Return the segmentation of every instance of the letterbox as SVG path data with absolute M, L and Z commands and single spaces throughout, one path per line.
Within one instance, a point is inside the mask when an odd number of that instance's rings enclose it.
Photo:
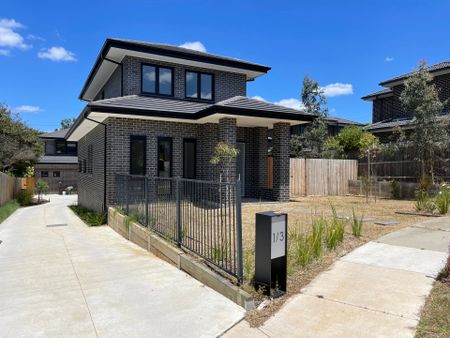
M 287 213 L 267 212 L 256 213 L 255 238 L 255 275 L 254 279 L 256 290 L 263 286 L 265 295 L 269 295 L 276 297 L 286 292 L 287 262 Z

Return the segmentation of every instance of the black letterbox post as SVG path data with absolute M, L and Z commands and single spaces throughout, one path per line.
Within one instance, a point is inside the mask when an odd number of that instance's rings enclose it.
M 280 291 L 286 292 L 287 262 L 287 213 L 266 212 L 256 213 L 255 240 L 255 286 L 258 290 L 262 286 L 264 289 L 264 294 L 276 297 L 280 295 Z

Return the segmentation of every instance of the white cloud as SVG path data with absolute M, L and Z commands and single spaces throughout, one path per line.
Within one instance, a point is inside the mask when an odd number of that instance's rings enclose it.
M 20 23 L 12 19 L 8 19 L 2 18 L 0 21 L 0 46 L 6 48 L 13 49 L 11 48 L 27 49 L 32 46 L 25 44 L 23 36 L 19 34 L 16 30 L 25 27 Z
M 23 113 L 37 113 L 43 111 L 39 106 L 23 105 L 21 106 L 19 106 L 14 109 L 16 112 Z
M 352 84 L 344 83 L 332 83 L 320 88 L 323 90 L 325 96 L 330 97 L 332 97 L 344 95 L 348 95 L 353 94 L 353 89 Z
M 47 40 L 46 39 L 42 37 L 36 35 L 30 34 L 28 34 L 27 37 L 27 39 L 41 41 L 43 42 Z
M 58 62 L 61 61 L 77 61 L 76 57 L 75 59 L 75 54 L 67 50 L 63 47 L 52 47 L 48 49 L 44 49 L 39 52 L 38 53 L 38 57 L 42 59 L 49 59 L 49 60 Z
M 391 57 L 387 56 L 384 61 L 386 62 L 390 62 L 394 61 L 394 57 Z
M 267 102 L 263 97 L 259 96 L 254 96 L 250 98 L 260 101 Z
M 202 52 L 206 52 L 207 51 L 205 46 L 199 41 L 194 41 L 196 42 L 186 42 L 178 46 L 184 48 L 185 48 Z
M 299 99 L 293 98 L 289 98 L 287 99 L 283 99 L 273 103 L 276 104 L 290 108 L 299 110 L 303 110 L 305 108 L 303 102 L 302 103 Z
M 5 49 L 0 49 L 0 56 L 8 56 L 10 53 L 10 51 Z

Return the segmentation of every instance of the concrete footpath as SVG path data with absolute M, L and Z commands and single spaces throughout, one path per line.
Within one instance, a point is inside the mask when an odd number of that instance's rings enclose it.
M 377 240 L 364 245 L 340 259 L 329 270 L 322 273 L 297 295 L 289 299 L 278 312 L 259 328 L 250 328 L 246 321 L 241 322 L 226 333 L 223 337 L 409 337 L 413 337 L 420 317 L 420 312 L 431 289 L 435 278 L 445 264 L 450 240 L 450 217 L 432 219 L 384 236 Z
M 76 202 L 76 196 L 64 196 L 52 195 L 50 204 L 19 209 L 0 225 L 0 337 L 213 337 L 219 335 L 243 318 L 245 310 L 181 271 L 124 239 L 107 226 L 88 227 L 75 216 L 66 206 Z

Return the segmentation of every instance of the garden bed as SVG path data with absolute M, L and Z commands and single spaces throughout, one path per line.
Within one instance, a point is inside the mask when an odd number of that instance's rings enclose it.
M 253 289 L 251 280 L 254 272 L 254 247 L 255 225 L 255 213 L 270 210 L 289 213 L 288 233 L 288 292 L 283 296 L 270 302 L 261 310 L 254 310 L 247 313 L 247 319 L 252 326 L 258 326 L 276 312 L 289 297 L 297 293 L 320 273 L 326 270 L 339 258 L 363 244 L 389 233 L 425 220 L 427 217 L 408 214 L 398 214 L 397 211 L 409 212 L 414 209 L 414 201 L 382 199 L 371 199 L 367 204 L 365 197 L 344 196 L 346 197 L 329 196 L 331 197 L 297 197 L 286 203 L 265 204 L 261 203 L 243 204 L 243 234 L 245 289 L 261 299 L 260 293 Z M 299 261 L 299 256 L 295 252 L 296 238 L 302 233 L 304 239 L 312 235 L 311 224 L 322 218 L 326 224 L 332 224 L 335 219 L 345 223 L 342 241 L 338 243 L 335 249 L 328 249 L 324 239 L 320 254 L 307 263 Z M 357 220 L 371 219 L 362 223 L 361 237 L 355 237 L 352 232 L 353 211 Z M 376 221 L 396 221 L 400 223 L 387 226 L 375 225 Z M 335 212 L 334 217 L 331 205 L 333 205 Z M 350 218 L 346 222 L 345 218 Z
M 90 226 L 95 226 L 102 225 L 107 223 L 107 213 L 105 212 L 101 213 L 95 212 L 81 206 L 76 205 L 72 205 L 68 207 L 85 223 Z
M 0 223 L 1 223 L 7 218 L 16 210 L 21 206 L 14 200 L 10 200 L 12 201 L 7 202 L 0 206 Z

